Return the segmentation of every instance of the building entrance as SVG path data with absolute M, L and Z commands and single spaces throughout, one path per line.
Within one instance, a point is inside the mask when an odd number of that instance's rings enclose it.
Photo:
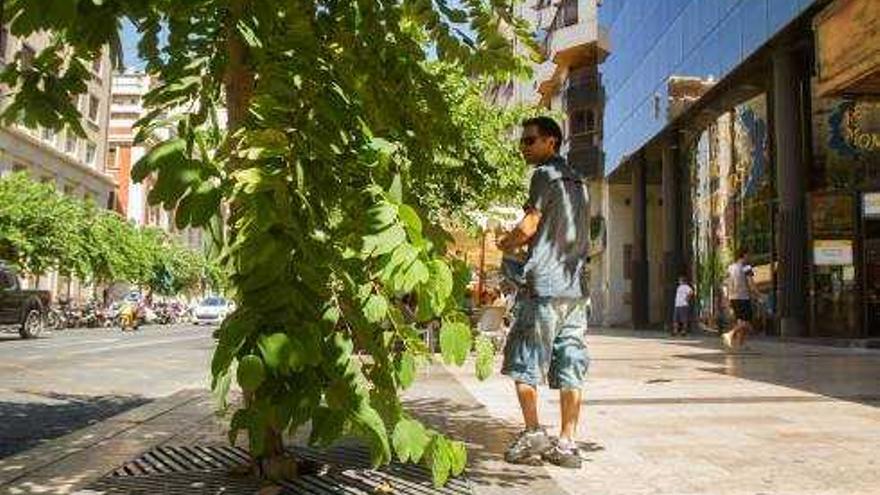
M 864 224 L 864 293 L 865 329 L 868 337 L 880 337 L 880 218 L 866 218 Z

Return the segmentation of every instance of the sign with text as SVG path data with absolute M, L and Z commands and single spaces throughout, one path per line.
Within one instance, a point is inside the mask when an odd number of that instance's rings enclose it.
M 830 266 L 853 265 L 853 242 L 850 240 L 816 240 L 813 244 L 814 264 L 818 266 Z
M 880 218 L 880 193 L 865 193 L 863 196 L 863 216 L 866 218 Z

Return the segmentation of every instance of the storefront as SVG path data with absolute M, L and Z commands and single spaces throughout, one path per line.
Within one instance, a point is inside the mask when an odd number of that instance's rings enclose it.
M 835 0 L 814 21 L 817 72 L 813 87 L 814 168 L 811 177 L 812 235 L 814 257 L 812 275 L 812 324 L 815 334 L 854 337 L 880 337 L 880 11 L 875 0 Z

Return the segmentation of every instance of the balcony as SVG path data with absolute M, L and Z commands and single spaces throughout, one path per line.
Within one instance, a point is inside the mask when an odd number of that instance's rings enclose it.
M 594 108 L 603 106 L 605 97 L 604 88 L 596 81 L 579 83 L 570 79 L 564 90 L 565 94 L 565 101 L 566 109 L 570 110 L 582 108 Z
M 608 54 L 609 48 L 607 30 L 598 26 L 597 13 L 593 4 L 584 0 L 562 0 L 557 9 L 556 14 L 542 43 L 544 55 L 558 65 L 570 67 L 577 65 L 597 65 L 603 61 Z
M 601 178 L 604 174 L 604 155 L 599 147 L 593 145 L 591 134 L 573 136 L 569 141 L 569 150 L 567 154 L 568 163 L 574 168 L 584 173 L 587 178 L 592 179 L 596 179 Z

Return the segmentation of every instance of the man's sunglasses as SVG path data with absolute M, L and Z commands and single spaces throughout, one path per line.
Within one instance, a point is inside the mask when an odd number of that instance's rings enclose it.
M 520 138 L 520 145 L 523 146 L 531 146 L 536 142 L 537 138 L 538 137 L 532 136 L 526 136 L 528 137 L 524 137 Z

